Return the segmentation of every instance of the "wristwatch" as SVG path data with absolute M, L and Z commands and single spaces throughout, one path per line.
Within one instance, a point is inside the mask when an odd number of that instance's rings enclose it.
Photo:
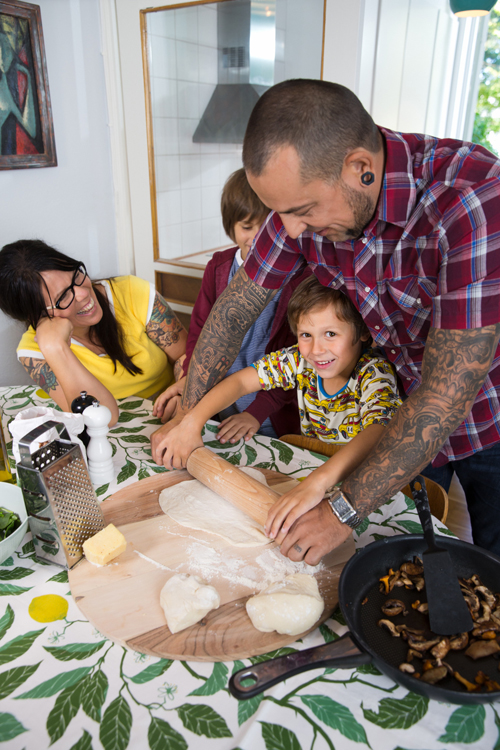
M 338 487 L 334 486 L 328 489 L 323 497 L 325 498 L 329 504 L 333 512 L 340 521 L 353 529 L 360 525 L 362 521 L 344 493 Z

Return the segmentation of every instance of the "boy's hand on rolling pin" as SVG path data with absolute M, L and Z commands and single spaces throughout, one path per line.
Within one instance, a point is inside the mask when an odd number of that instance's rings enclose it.
M 155 461 L 158 465 L 163 465 L 168 469 L 178 469 L 185 468 L 188 457 L 195 448 L 203 446 L 203 442 L 201 436 L 201 428 L 194 424 L 191 416 L 188 412 L 181 421 L 174 426 L 168 431 L 164 430 L 171 425 L 166 425 L 161 428 L 151 436 L 152 456 Z
M 328 486 L 328 478 L 324 479 L 315 470 L 296 487 L 282 496 L 270 509 L 268 515 L 265 527 L 265 533 L 279 544 L 283 541 L 289 530 L 298 518 L 321 502 Z
M 257 419 L 247 412 L 243 412 L 231 416 L 221 422 L 217 438 L 223 444 L 227 442 L 234 443 L 243 438 L 248 441 L 258 431 L 260 424 Z

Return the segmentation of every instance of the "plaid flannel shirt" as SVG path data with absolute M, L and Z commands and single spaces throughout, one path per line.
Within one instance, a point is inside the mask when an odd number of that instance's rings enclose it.
M 414 134 L 401 134 L 381 127 L 387 146 L 387 159 L 383 185 L 374 217 L 357 240 L 334 243 L 312 232 L 305 232 L 295 240 L 287 235 L 278 214 L 271 212 L 244 264 L 250 278 L 265 288 L 278 289 L 292 276 L 308 264 L 323 284 L 340 290 L 349 296 L 361 313 L 372 335 L 375 345 L 383 348 L 387 357 L 394 365 L 406 394 L 412 393 L 421 383 L 421 367 L 426 338 L 430 327 L 460 330 L 500 323 L 500 160 L 482 147 L 469 143 Z M 500 345 L 486 379 L 467 418 L 448 439 L 433 463 L 438 466 L 450 460 L 458 460 L 500 441 Z

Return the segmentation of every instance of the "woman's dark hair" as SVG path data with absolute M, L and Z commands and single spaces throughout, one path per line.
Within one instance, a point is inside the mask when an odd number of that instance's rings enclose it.
M 60 271 L 74 273 L 82 264 L 51 247 L 41 240 L 20 240 L 4 246 L 0 252 L 0 309 L 7 315 L 36 329 L 37 325 L 41 318 L 49 315 L 43 295 L 44 280 L 41 274 L 46 271 Z M 124 334 L 111 309 L 107 297 L 93 285 L 94 292 L 103 312 L 102 319 L 88 330 L 91 342 L 101 345 L 113 362 L 116 371 L 117 361 L 132 375 L 141 374 L 142 370 L 136 366 L 126 352 L 124 346 Z

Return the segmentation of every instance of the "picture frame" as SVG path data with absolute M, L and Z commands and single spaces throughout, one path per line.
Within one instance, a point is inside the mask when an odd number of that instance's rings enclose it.
M 57 161 L 40 8 L 35 4 L 11 0 L 0 0 L 0 170 L 57 166 Z

